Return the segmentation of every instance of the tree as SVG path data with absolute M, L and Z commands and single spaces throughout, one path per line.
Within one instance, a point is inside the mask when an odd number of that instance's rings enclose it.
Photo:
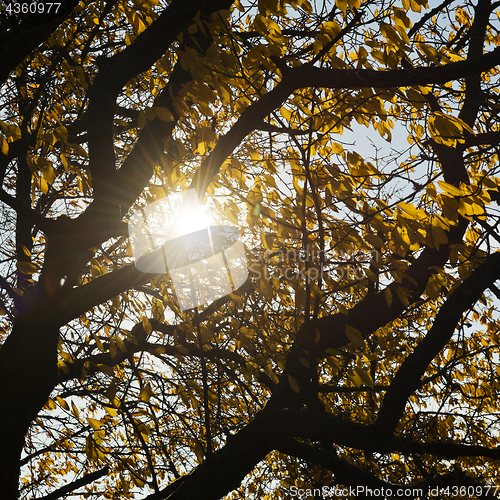
M 400 498 L 424 498 L 430 488 L 449 488 L 440 497 L 493 498 L 498 481 L 499 433 L 497 421 L 499 322 L 495 300 L 500 269 L 498 220 L 500 140 L 498 66 L 500 59 L 497 1 L 445 1 L 430 6 L 423 0 L 344 0 L 313 2 L 306 0 L 212 1 L 150 0 L 87 2 L 60 3 L 4 4 L 0 43 L 2 224 L 0 391 L 0 488 L 5 498 L 170 498 L 284 498 L 311 495 L 320 487 L 402 488 Z M 138 272 L 131 257 L 127 221 L 146 204 L 191 187 L 214 208 L 212 217 L 241 227 L 251 274 L 244 285 L 200 310 L 180 311 L 169 275 Z M 347 498 L 368 496 L 362 488 L 342 494 Z M 359 142 L 368 133 L 374 142 L 373 149 Z

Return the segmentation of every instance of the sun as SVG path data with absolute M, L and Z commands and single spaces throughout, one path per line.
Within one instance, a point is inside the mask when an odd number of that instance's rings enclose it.
M 208 220 L 202 208 L 200 207 L 190 207 L 185 209 L 181 209 L 175 219 L 173 229 L 175 229 L 175 233 L 179 236 L 205 229 L 208 225 Z
M 194 189 L 192 189 L 182 193 L 182 199 L 177 209 L 176 214 L 173 218 L 167 239 L 171 239 L 182 236 L 205 229 L 210 224 L 209 219 L 205 210 L 200 203 Z

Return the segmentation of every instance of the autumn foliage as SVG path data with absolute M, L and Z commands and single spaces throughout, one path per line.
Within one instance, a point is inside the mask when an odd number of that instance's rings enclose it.
M 151 0 L 63 1 L 57 11 L 16 12 L 9 0 L 0 6 L 0 242 L 0 497 L 14 498 L 283 499 L 321 487 L 422 488 L 401 498 L 424 498 L 429 488 L 442 487 L 456 498 L 494 498 L 499 480 L 499 290 L 494 283 L 500 276 L 499 232 L 500 58 L 499 3 L 490 1 L 288 0 Z M 144 274 L 134 268 L 127 226 L 129 218 L 148 203 L 193 187 L 219 224 L 238 225 L 247 250 L 249 277 L 244 286 L 198 310 L 181 312 L 168 274 Z

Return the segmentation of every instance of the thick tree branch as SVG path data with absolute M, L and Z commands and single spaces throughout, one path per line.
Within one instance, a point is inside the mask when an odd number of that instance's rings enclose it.
M 220 139 L 218 143 L 209 156 L 203 162 L 196 173 L 191 184 L 197 191 L 199 196 L 203 196 L 209 184 L 219 172 L 220 167 L 238 144 L 252 131 L 259 128 L 262 122 L 271 112 L 280 107 L 289 95 L 297 89 L 312 87 L 337 89 L 344 88 L 394 88 L 403 86 L 424 85 L 431 83 L 444 83 L 479 74 L 492 68 L 500 63 L 500 47 L 480 57 L 472 57 L 467 60 L 436 67 L 414 68 L 388 71 L 372 70 L 349 70 L 320 68 L 307 65 L 295 68 L 290 68 L 283 72 L 283 79 L 275 88 L 248 107 L 228 133 Z
M 83 214 L 76 219 L 57 224 L 60 237 L 50 245 L 52 251 L 47 253 L 47 269 L 55 272 L 47 272 L 48 279 L 55 287 L 63 276 L 78 276 L 78 272 L 88 261 L 88 248 L 98 245 L 110 237 L 128 233 L 126 226 L 121 220 L 147 184 L 164 151 L 164 139 L 170 136 L 176 121 L 165 123 L 158 119 L 147 122 L 134 148 L 118 171 L 115 168 L 111 126 L 115 110 L 115 100 L 120 88 L 114 88 L 115 82 L 117 87 L 123 81 L 114 73 L 121 73 L 115 62 L 120 60 L 122 52 L 109 60 L 108 64 L 103 67 L 102 72 L 94 84 L 95 99 L 91 97 L 91 104 L 86 119 L 87 123 L 93 123 L 88 132 L 94 136 L 89 139 L 89 143 L 94 191 L 94 201 Z M 154 105 L 169 108 L 177 119 L 171 96 L 178 96 L 181 86 L 192 79 L 190 73 L 177 64 L 167 85 L 156 99 Z M 221 0 L 215 3 L 202 3 L 202 14 L 207 15 L 222 7 L 231 5 L 229 0 Z M 205 50 L 211 45 L 211 38 L 205 35 L 200 29 L 197 34 L 199 50 Z M 154 24 L 140 36 L 148 32 L 152 35 L 154 40 L 159 28 Z M 130 64 L 143 64 L 145 60 L 136 54 Z M 153 43 L 149 39 L 142 37 L 140 43 Z M 179 3 L 175 2 L 169 5 L 169 10 Z M 100 99 L 106 99 L 106 103 L 99 105 Z M 176 30 L 181 26 L 174 20 Z M 129 51 L 130 45 L 123 53 Z M 110 88 L 106 90 L 108 83 Z
M 500 143 L 500 131 L 490 131 L 474 135 L 470 134 L 465 137 L 465 147 L 487 145 L 496 145 Z
M 396 437 L 375 424 L 362 424 L 350 421 L 345 418 L 325 413 L 319 413 L 306 410 L 274 410 L 269 410 L 270 425 L 278 425 L 276 431 L 286 436 L 291 436 L 321 442 L 329 442 L 346 447 L 373 452 L 383 453 L 400 452 L 406 455 L 417 454 L 429 454 L 445 459 L 453 459 L 461 457 L 483 457 L 498 460 L 500 456 L 500 448 L 487 448 L 482 446 L 445 442 L 436 442 L 428 443 L 414 441 L 408 438 Z
M 276 447 L 280 451 L 289 455 L 301 458 L 311 463 L 320 465 L 334 472 L 336 484 L 352 486 L 361 486 L 372 489 L 384 488 L 386 492 L 389 488 L 394 493 L 398 488 L 405 489 L 410 489 L 414 492 L 420 489 L 424 493 L 429 491 L 429 488 L 436 486 L 449 486 L 453 485 L 462 486 L 483 486 L 480 491 L 484 493 L 477 496 L 480 498 L 495 499 L 494 495 L 489 495 L 483 485 L 475 481 L 460 470 L 456 470 L 450 473 L 444 475 L 432 477 L 422 482 L 410 485 L 406 484 L 396 484 L 388 483 L 367 472 L 360 469 L 342 460 L 332 453 L 308 445 L 292 439 L 286 438 Z M 400 498 L 406 498 L 413 499 L 414 497 L 397 496 Z
M 478 0 L 475 10 L 474 22 L 469 30 L 470 36 L 469 48 L 467 56 L 467 61 L 476 60 L 483 55 L 486 31 L 488 26 L 489 19 L 492 9 L 491 4 L 491 0 Z M 484 95 L 481 89 L 481 74 L 477 73 L 469 76 L 465 79 L 465 94 L 464 103 L 458 117 L 470 126 L 474 124 L 479 108 L 484 99 Z
M 350 486 L 356 486 L 361 485 L 372 489 L 381 488 L 387 489 L 393 487 L 393 485 L 376 477 L 376 476 L 357 467 L 336 456 L 336 454 L 331 452 L 316 448 L 291 438 L 284 437 L 279 439 L 276 449 L 281 452 L 291 456 L 301 458 L 313 464 L 317 464 L 330 470 L 335 474 L 335 483 Z
M 89 100 L 88 119 L 92 126 L 88 129 L 89 143 L 90 165 L 94 182 L 94 194 L 96 199 L 105 202 L 106 196 L 113 181 L 111 177 L 115 170 L 115 159 L 113 147 L 112 124 L 116 108 L 116 99 L 122 87 L 130 80 L 151 67 L 165 52 L 183 30 L 189 25 L 200 10 L 210 13 L 230 6 L 232 2 L 228 0 L 218 0 L 214 3 L 203 0 L 195 0 L 188 2 L 181 0 L 173 0 L 159 17 L 129 46 L 101 64 L 100 71 L 91 88 Z M 154 137 L 155 147 L 162 146 L 160 138 Z M 132 184 L 137 179 L 128 179 Z M 143 189 L 143 183 L 139 186 Z
M 58 292 L 60 299 L 58 306 L 58 314 L 60 318 L 60 326 L 89 310 L 93 307 L 106 301 L 133 287 L 146 281 L 155 275 L 146 274 L 136 269 L 135 264 L 130 264 L 110 273 L 96 278 L 84 285 L 74 288 L 61 287 Z
M 375 294 L 369 294 L 349 310 L 347 315 L 340 313 L 320 317 L 316 322 L 316 327 L 322 336 L 317 346 L 317 353 L 324 353 L 327 348 L 341 348 L 350 342 L 346 332 L 347 325 L 360 331 L 365 339 L 378 329 L 394 320 L 408 307 L 416 301 L 424 291 L 428 280 L 437 268 L 441 268 L 448 260 L 449 244 L 440 246 L 439 251 L 428 246 L 412 264 L 409 269 L 405 272 L 402 283 L 395 282 L 387 287 L 392 297 L 392 302 L 388 304 L 385 290 Z M 308 389 L 310 380 L 310 371 L 301 363 L 300 359 L 310 347 L 305 326 L 303 324 L 297 335 L 292 348 L 288 356 L 284 373 L 270 403 L 274 407 L 300 408 L 303 402 L 307 400 Z M 467 222 L 463 221 L 458 225 L 450 229 L 449 243 L 460 241 L 467 226 Z M 302 390 L 298 397 L 291 389 L 287 379 L 288 375 L 292 375 Z M 399 294 L 405 294 L 406 303 L 400 299 Z
M 365 425 L 347 421 L 331 414 L 292 410 L 265 410 L 260 412 L 255 419 L 234 436 L 229 438 L 226 444 L 214 454 L 212 459 L 201 464 L 188 476 L 183 476 L 160 493 L 150 495 L 146 500 L 157 500 L 164 498 L 171 500 L 186 500 L 200 496 L 207 500 L 218 500 L 238 485 L 241 480 L 253 467 L 257 462 L 274 449 L 309 460 L 342 473 L 346 481 L 355 481 L 355 467 L 343 463 L 331 453 L 311 448 L 295 441 L 290 442 L 290 436 L 321 442 L 330 442 L 351 448 L 382 453 L 401 452 L 408 454 L 435 454 L 440 457 L 450 459 L 467 456 L 484 457 L 495 459 L 500 458 L 500 449 L 490 449 L 479 446 L 471 446 L 448 443 L 419 443 L 406 439 L 390 437 L 373 425 Z M 372 476 L 363 476 L 363 480 L 352 484 L 370 484 L 387 485 Z
M 377 424 L 387 430 L 394 431 L 398 422 L 402 416 L 408 397 L 421 385 L 421 379 L 430 363 L 449 341 L 464 312 L 474 304 L 488 287 L 500 278 L 500 252 L 491 255 L 464 281 L 456 288 L 440 309 L 431 328 L 425 337 L 405 360 L 392 381 L 390 387 L 385 396 L 377 418 Z

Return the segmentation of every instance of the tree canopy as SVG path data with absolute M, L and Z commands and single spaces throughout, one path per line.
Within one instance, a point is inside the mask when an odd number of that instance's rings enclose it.
M 286 498 L 324 495 L 322 488 L 339 488 L 342 498 L 367 498 L 366 487 L 404 498 L 426 498 L 430 489 L 441 488 L 434 498 L 495 498 L 500 456 L 497 398 L 500 394 L 498 288 L 500 273 L 499 232 L 500 56 L 500 3 L 487 0 L 251 0 L 129 0 L 40 2 L 36 4 L 3 1 L 0 8 L 0 199 L 1 205 L 0 330 L 0 490 L 4 499 L 111 498 L 186 499 Z M 146 205 L 193 187 L 217 223 L 239 227 L 250 272 L 245 284 L 207 306 L 182 312 L 169 275 L 141 273 L 134 265 L 127 222 Z

